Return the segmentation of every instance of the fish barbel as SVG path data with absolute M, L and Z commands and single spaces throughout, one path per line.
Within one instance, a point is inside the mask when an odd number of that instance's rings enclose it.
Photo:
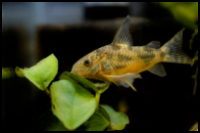
M 132 37 L 129 31 L 130 22 L 130 18 L 128 15 L 118 30 L 116 34 L 112 43 L 108 45 L 102 47 L 88 54 L 77 61 L 73 66 L 71 72 L 82 76 L 89 79 L 93 79 L 105 81 L 105 84 L 112 82 L 116 84 L 116 85 L 120 85 L 126 87 L 130 87 L 136 91 L 132 84 L 135 78 L 141 78 L 140 73 L 147 70 L 152 73 L 162 77 L 167 75 L 161 62 L 165 62 L 187 64 L 191 64 L 191 58 L 184 54 L 181 49 L 182 47 L 182 38 L 184 29 L 181 30 L 176 34 L 167 42 L 160 48 L 160 42 L 156 41 L 153 41 L 148 44 L 144 46 L 133 46 Z

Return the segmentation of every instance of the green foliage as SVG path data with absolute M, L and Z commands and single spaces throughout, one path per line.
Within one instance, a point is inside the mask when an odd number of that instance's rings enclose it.
M 129 124 L 129 120 L 127 116 L 123 113 L 119 112 L 117 112 L 109 106 L 107 105 L 101 105 L 107 112 L 109 114 L 111 122 L 111 130 L 123 130 L 125 128 L 126 124 Z
M 195 29 L 195 30 L 191 37 L 190 41 L 190 45 L 189 46 L 191 50 L 192 48 L 192 46 L 195 36 L 199 35 L 198 34 L 198 29 Z
M 160 5 L 168 9 L 169 9 L 176 19 L 178 21 L 184 25 L 184 26 L 193 30 L 194 30 L 194 32 L 191 37 L 190 40 L 189 48 L 192 50 L 193 49 L 192 46 L 194 39 L 198 34 L 198 2 L 159 2 Z M 197 88 L 198 66 L 199 65 L 197 65 L 195 74 L 191 77 L 194 79 L 194 84 L 193 95 L 196 95 Z M 191 66 L 193 67 L 196 62 L 198 62 L 198 50 L 196 50 L 196 53 L 192 60 Z
M 191 66 L 193 66 L 196 61 L 198 61 L 198 50 L 197 50 L 193 59 L 192 60 Z
M 49 110 L 47 112 L 40 117 L 37 123 L 37 127 L 36 125 L 34 130 L 45 131 L 69 131 L 62 123 L 52 112 L 53 111 Z
M 57 73 L 58 69 L 58 62 L 56 57 L 52 54 L 46 58 L 42 60 L 38 63 L 30 68 L 21 69 L 21 72 L 23 72 L 24 76 L 29 80 L 41 90 L 45 91 L 50 83 L 55 77 Z M 20 68 L 15 68 L 18 69 Z
M 17 76 L 23 78 L 21 77 L 25 77 L 24 76 L 23 70 L 18 67 L 16 67 L 15 70 L 15 72 Z
M 71 73 L 70 73 L 66 71 L 67 72 L 62 73 L 60 77 L 60 79 L 64 79 L 74 82 L 79 83 L 79 84 L 84 86 L 86 88 L 90 88 L 94 90 L 96 92 L 98 92 L 97 88 L 95 87 L 93 83 L 92 83 L 86 79 L 78 75 Z
M 2 79 L 7 79 L 14 76 L 14 70 L 13 69 L 9 67 L 4 67 L 6 68 L 2 68 Z
M 96 110 L 92 117 L 87 121 L 80 127 L 76 130 L 81 131 L 102 131 L 106 129 L 110 124 L 110 118 L 107 112 L 100 106 L 98 111 Z
M 198 122 L 196 122 L 190 129 L 189 131 L 198 131 Z
M 66 80 L 59 80 L 61 81 L 54 82 L 51 87 L 51 92 L 52 104 L 52 110 L 55 115 L 60 119 L 69 130 L 73 130 L 79 126 L 84 122 L 94 113 L 96 105 L 96 101 L 94 97 L 93 98 L 90 92 L 89 92 L 81 86 L 72 82 L 70 82 Z
M 47 131 L 92 131 L 115 130 L 121 130 L 125 128 L 125 125 L 129 123 L 128 117 L 125 114 L 114 111 L 111 107 L 107 105 L 99 106 L 100 95 L 109 88 L 109 84 L 103 85 L 98 85 L 98 90 L 95 85 L 86 79 L 78 75 L 69 72 L 65 72 L 60 75 L 60 80 L 53 82 L 50 88 L 50 92 L 48 93 L 51 97 L 52 105 L 51 110 L 47 111 L 39 120 L 34 130 Z M 20 77 L 24 77 L 31 81 L 39 89 L 46 92 L 48 87 L 51 81 L 52 82 L 56 75 L 58 70 L 58 62 L 56 57 L 52 54 L 35 65 L 30 68 L 21 69 L 17 67 L 15 69 L 16 74 Z M 93 92 L 92 94 L 91 89 Z
M 197 25 L 198 17 L 198 2 L 159 2 L 159 4 L 166 8 L 170 10 L 176 19 L 182 23 L 184 25 L 189 28 L 194 29 L 198 29 L 198 23 Z
M 76 129 L 74 130 L 77 131 L 102 131 L 106 129 L 110 124 L 110 119 L 108 114 L 101 106 L 99 110 L 100 111 L 95 111 L 93 115 L 85 122 L 79 127 Z M 34 130 L 45 131 L 69 131 L 59 119 L 53 114 L 51 110 L 48 110 L 45 114 L 41 116 L 37 123 L 37 125 Z
M 198 65 L 197 65 L 195 74 L 191 77 L 194 78 L 194 84 L 193 95 L 197 94 L 196 93 L 197 88 L 197 84 L 198 70 Z M 198 61 L 198 50 L 197 50 L 195 55 L 193 59 L 192 60 L 191 66 L 193 66 L 195 63 L 196 62 Z

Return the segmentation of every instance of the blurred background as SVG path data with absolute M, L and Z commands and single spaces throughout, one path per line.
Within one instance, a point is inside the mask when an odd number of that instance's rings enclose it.
M 197 50 L 198 26 L 198 2 L 180 2 L 176 3 L 172 2 L 167 3 L 163 2 L 159 3 L 141 2 L 44 2 L 2 2 L 2 114 L 3 130 L 9 131 L 12 130 L 32 130 L 38 118 L 48 110 L 51 106 L 51 101 L 48 95 L 38 89 L 31 83 L 27 79 L 18 77 L 14 74 L 13 69 L 17 66 L 23 68 L 32 66 L 42 59 L 53 53 L 57 58 L 59 62 L 59 69 L 58 74 L 55 80 L 57 80 L 61 73 L 65 71 L 70 71 L 73 64 L 80 58 L 90 52 L 100 47 L 111 43 L 117 30 L 127 15 L 131 15 L 131 24 L 130 29 L 133 39 L 134 45 L 139 46 L 145 45 L 151 41 L 160 41 L 162 45 L 172 37 L 182 28 L 186 27 L 183 37 L 183 51 L 193 59 Z M 109 89 L 102 94 L 100 103 L 112 106 L 115 110 L 123 112 L 129 116 L 130 122 L 124 130 L 138 131 L 145 130 L 189 130 L 194 123 L 198 121 L 197 108 L 197 85 L 191 75 L 198 74 L 197 62 L 192 66 L 188 65 L 164 63 L 167 76 L 163 78 L 152 74 L 148 72 L 141 73 L 143 79 L 136 79 L 134 85 L 138 91 L 137 93 L 130 88 L 125 88 L 111 85 Z M 6 68 L 8 76 L 3 78 L 3 68 Z

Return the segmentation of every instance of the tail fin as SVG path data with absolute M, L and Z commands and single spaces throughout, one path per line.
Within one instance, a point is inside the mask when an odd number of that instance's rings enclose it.
M 185 28 L 183 28 L 166 43 L 165 42 L 165 46 L 164 44 L 161 49 L 166 56 L 162 57 L 164 58 L 163 61 L 166 62 L 180 63 L 183 64 L 191 64 L 191 58 L 186 55 L 182 50 L 183 30 L 184 32 Z

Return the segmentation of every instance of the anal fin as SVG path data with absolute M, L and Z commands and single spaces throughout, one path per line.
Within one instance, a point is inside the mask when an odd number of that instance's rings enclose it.
M 110 81 L 114 83 L 119 86 L 121 86 L 119 85 L 123 86 L 127 88 L 130 87 L 135 91 L 136 91 L 135 87 L 132 86 L 132 82 L 133 83 L 135 78 L 141 78 L 141 75 L 140 74 L 132 73 L 125 73 L 127 74 L 119 75 L 106 75 L 105 77 Z
M 163 65 L 162 63 L 158 63 L 156 64 L 148 70 L 150 72 L 156 75 L 163 77 L 167 75 Z

